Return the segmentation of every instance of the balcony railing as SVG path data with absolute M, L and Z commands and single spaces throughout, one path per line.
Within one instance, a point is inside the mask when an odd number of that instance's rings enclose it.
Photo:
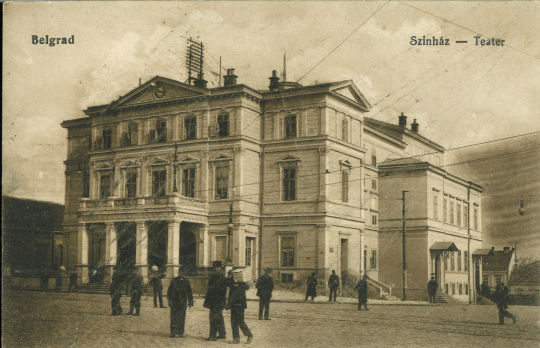
M 174 194 L 162 196 L 151 196 L 132 198 L 125 198 L 111 197 L 104 199 L 92 200 L 88 198 L 80 198 L 79 204 L 81 211 L 85 211 L 95 209 L 126 208 L 149 207 L 170 206 L 168 207 L 179 206 L 202 210 L 206 210 L 208 208 L 207 203 L 201 200 L 185 197 L 175 192 Z

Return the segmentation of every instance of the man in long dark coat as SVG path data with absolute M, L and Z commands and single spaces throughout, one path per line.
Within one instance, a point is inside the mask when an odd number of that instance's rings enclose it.
M 332 270 L 332 273 L 329 278 L 328 282 L 328 286 L 330 290 L 329 302 L 331 302 L 333 296 L 333 300 L 335 303 L 337 296 L 337 289 L 339 288 L 340 282 L 339 278 L 336 274 L 335 270 Z
M 130 292 L 131 290 L 130 309 L 127 315 L 132 315 L 139 316 L 140 314 L 141 303 L 140 303 L 143 290 L 143 279 L 141 275 L 137 272 L 133 271 L 130 276 Z M 135 309 L 135 313 L 133 312 Z
M 157 299 L 159 296 L 159 300 L 160 308 L 166 308 L 163 304 L 162 291 L 163 287 L 162 280 L 165 276 L 164 274 L 158 271 L 155 271 L 152 276 L 150 280 L 150 284 L 152 285 L 153 290 L 153 294 L 154 308 L 157 308 Z M 155 266 L 153 266 L 153 270 Z
M 170 309 L 170 336 L 172 339 L 176 335 L 183 337 L 185 325 L 186 309 L 193 306 L 193 298 L 189 280 L 180 273 L 177 277 L 172 280 L 167 291 L 167 296 Z
M 435 299 L 438 287 L 438 284 L 434 277 L 432 276 L 430 282 L 429 280 L 427 284 L 427 288 L 429 299 L 429 303 L 435 303 Z
M 274 289 L 274 284 L 273 279 L 271 275 L 272 270 L 268 267 L 265 271 L 265 274 L 259 277 L 256 283 L 257 292 L 256 294 L 259 298 L 259 320 L 263 320 L 263 310 L 264 312 L 264 320 L 270 320 L 269 315 L 269 307 L 273 289 Z
M 249 328 L 245 322 L 244 312 L 247 307 L 246 292 L 249 288 L 248 284 L 239 279 L 234 279 L 234 281 L 229 281 L 229 295 L 227 304 L 227 308 L 231 310 L 231 325 L 234 339 L 233 343 L 238 344 L 240 341 L 239 329 L 241 329 L 243 334 L 247 337 L 247 344 L 251 343 L 253 336 Z M 241 278 L 242 276 L 241 271 L 239 275 L 237 272 L 237 277 Z
M 122 308 L 120 302 L 122 291 L 123 284 L 122 283 L 122 278 L 118 270 L 114 270 L 110 287 L 111 303 L 112 314 L 110 314 L 114 316 L 122 314 Z
M 499 318 L 499 325 L 504 325 L 504 318 L 507 317 L 512 319 L 514 324 L 516 321 L 516 317 L 507 311 L 508 306 L 509 290 L 503 283 L 499 283 L 496 287 L 494 298 L 496 304 L 498 308 Z
M 307 283 L 307 289 L 305 297 L 305 301 L 307 301 L 309 296 L 311 298 L 312 303 L 317 295 L 317 281 L 316 274 L 314 271 L 311 276 L 308 278 Z
M 355 288 L 358 292 L 358 310 L 362 310 L 361 309 L 363 303 L 365 310 L 368 310 L 367 306 L 368 290 L 367 276 L 365 273 L 362 278 L 357 284 Z
M 209 315 L 210 327 L 210 333 L 207 340 L 214 341 L 217 339 L 226 339 L 226 333 L 223 315 L 223 311 L 226 306 L 227 281 L 223 273 L 221 266 L 216 266 L 213 274 L 209 277 L 206 295 L 203 306 L 210 309 Z

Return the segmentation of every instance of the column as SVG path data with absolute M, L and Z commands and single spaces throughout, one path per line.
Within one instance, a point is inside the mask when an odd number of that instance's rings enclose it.
M 168 233 L 167 256 L 167 272 L 166 270 L 167 277 L 172 278 L 178 275 L 179 262 L 180 252 L 180 221 L 170 220 L 168 223 Z
M 136 266 L 138 271 L 142 276 L 145 283 L 147 282 L 148 278 L 148 262 L 147 258 L 148 254 L 148 230 L 145 221 L 136 221 Z
M 199 235 L 198 242 L 199 242 L 198 249 L 199 250 L 198 255 L 199 259 L 198 260 L 198 267 L 210 267 L 209 260 L 210 262 L 209 253 L 209 242 L 208 225 L 202 225 L 198 231 Z
M 80 223 L 78 231 L 78 261 L 77 265 L 79 282 L 82 283 L 86 283 L 89 281 L 88 266 L 89 268 L 88 261 L 88 232 L 87 227 L 85 223 Z
M 110 281 L 114 272 L 114 268 L 117 264 L 117 232 L 116 227 L 114 222 L 107 222 L 105 229 L 106 238 L 105 253 L 105 264 L 106 268 L 105 273 L 105 278 L 106 282 Z

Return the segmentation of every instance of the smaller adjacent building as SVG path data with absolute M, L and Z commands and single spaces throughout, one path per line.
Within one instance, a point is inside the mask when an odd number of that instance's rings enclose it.
M 501 283 L 508 285 L 511 278 L 511 275 L 515 265 L 515 255 L 514 248 L 504 247 L 503 250 L 496 250 L 493 246 L 482 259 L 482 284 L 488 284 L 490 291 L 494 291 L 496 286 Z
M 540 299 L 540 260 L 539 260 L 532 263 L 518 267 L 513 271 L 510 277 L 509 286 L 511 295 L 520 296 L 532 296 Z

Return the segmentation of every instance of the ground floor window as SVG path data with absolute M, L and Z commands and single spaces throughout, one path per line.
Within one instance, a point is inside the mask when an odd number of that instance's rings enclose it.
M 456 288 L 455 284 L 456 285 L 455 283 L 451 283 L 451 289 L 452 293 L 450 294 L 455 295 L 456 293 Z
M 294 267 L 295 265 L 295 237 L 282 237 L 281 240 L 281 266 L 284 267 Z
M 215 239 L 215 249 L 214 247 L 215 256 L 214 261 L 225 261 L 227 258 L 227 236 L 216 236 Z
M 291 273 L 282 273 L 281 276 L 281 283 L 293 283 L 293 274 Z
M 463 285 L 461 282 L 459 285 L 459 295 L 462 295 L 463 293 Z
M 254 238 L 248 237 L 246 238 L 245 251 L 245 265 L 247 266 L 251 266 L 252 262 L 252 250 L 253 246 Z
M 445 283 L 445 294 L 449 294 L 449 284 L 447 283 Z

